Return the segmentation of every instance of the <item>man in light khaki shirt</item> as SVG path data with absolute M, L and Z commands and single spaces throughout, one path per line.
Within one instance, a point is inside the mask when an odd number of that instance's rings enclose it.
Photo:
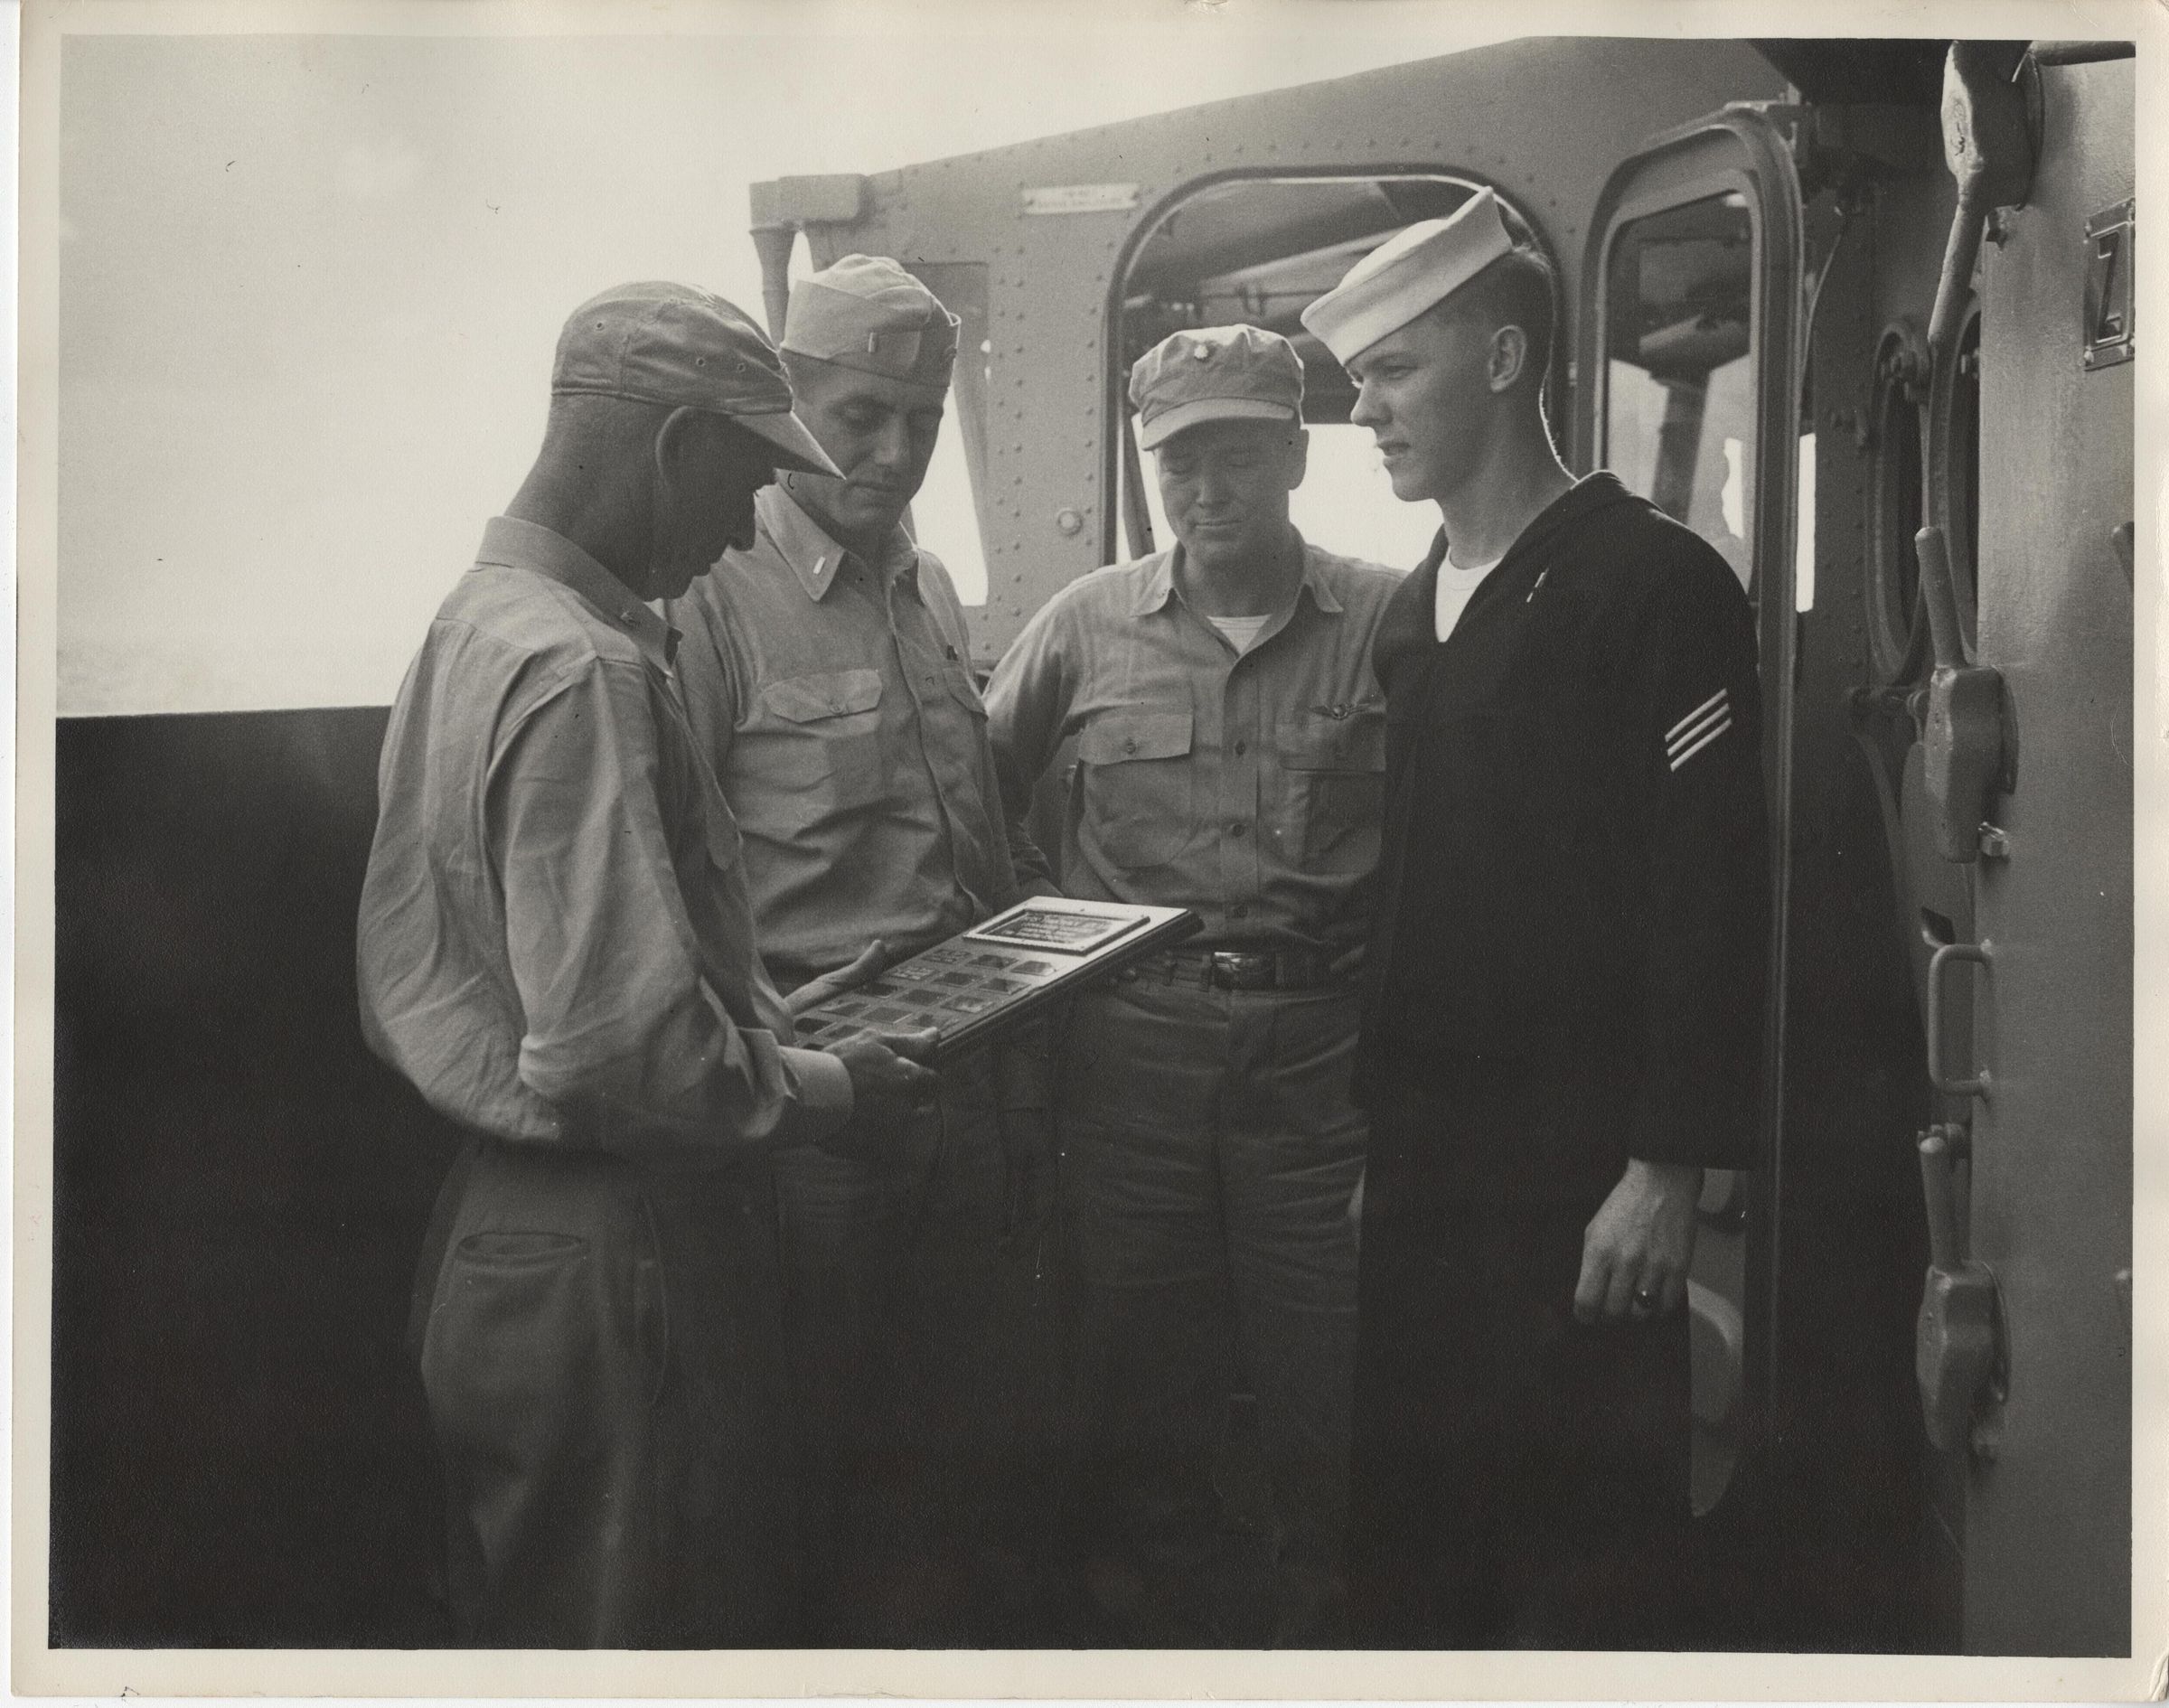
M 793 1143 L 847 1144 L 885 1126 L 931 1087 L 932 1074 L 881 1046 L 828 1054 L 793 1047 L 791 1017 L 756 960 L 736 827 L 694 747 L 671 674 L 676 637 L 643 602 L 682 593 L 727 540 L 750 537 L 753 498 L 775 466 L 819 468 L 826 460 L 795 418 L 776 354 L 752 322 L 723 300 L 683 286 L 622 286 L 577 309 L 559 337 L 545 438 L 532 471 L 440 608 L 391 710 L 380 769 L 380 812 L 360 908 L 357 954 L 362 1028 L 371 1047 L 470 1138 L 443 1195 L 418 1280 L 418 1357 L 448 1484 L 449 1585 L 460 1640 L 474 1646 L 702 1647 L 786 1641 L 793 1515 L 768 1152 Z
M 899 525 L 934 450 L 956 350 L 956 318 L 894 261 L 851 255 L 793 286 L 782 349 L 800 408 L 842 477 L 798 475 L 759 497 L 756 537 L 672 613 L 689 631 L 681 666 L 694 729 L 740 824 L 763 956 L 784 990 L 849 967 L 875 942 L 899 959 L 971 926 L 1019 898 L 962 610 L 945 568 Z M 934 1645 L 1009 1641 L 1032 1616 L 1006 1603 L 1029 1581 L 1019 1557 L 1038 1542 L 1028 1495 L 1047 1484 L 1019 1415 L 1004 1410 L 1028 1348 L 1003 1331 L 1036 1268 L 1047 1184 L 1044 1069 L 1027 1050 L 1000 1048 L 945 1068 L 935 1115 L 901 1121 L 854 1159 L 804 1152 L 779 1163 L 789 1330 L 799 1403 L 814 1572 L 805 1640 L 819 1644 Z
M 1061 842 L 1060 884 L 1070 896 L 1195 909 L 1204 932 L 1126 981 L 1077 998 L 1057 1084 L 1063 1190 L 1081 1264 L 1084 1328 L 1081 1394 L 1095 1476 L 1078 1503 L 1101 1534 L 1086 1539 L 1087 1577 L 1112 1619 L 1108 1640 L 1178 1647 L 1223 1642 L 1326 1644 L 1343 1636 L 1339 1557 L 1345 1507 L 1357 1262 L 1348 1206 L 1362 1166 L 1366 1128 L 1348 1094 L 1358 1010 L 1352 967 L 1364 940 L 1383 798 L 1384 706 L 1369 665 L 1372 636 L 1399 576 L 1310 547 L 1290 524 L 1290 497 L 1304 474 L 1300 359 L 1278 334 L 1238 325 L 1176 333 L 1138 361 L 1130 388 L 1178 546 L 1075 581 L 1038 614 L 1000 663 L 988 694 L 1007 809 L 1020 820 L 1061 741 L 1077 741 Z M 1274 1510 L 1277 1574 L 1270 1608 L 1201 1607 L 1223 1523 L 1209 1472 L 1238 1372 L 1255 1397 Z

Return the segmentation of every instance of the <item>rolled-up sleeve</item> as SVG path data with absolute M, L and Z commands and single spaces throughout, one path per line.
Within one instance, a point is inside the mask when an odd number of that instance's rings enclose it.
M 833 1056 L 784 1046 L 772 1030 L 740 1024 L 706 974 L 658 801 L 666 798 L 646 683 L 638 668 L 601 659 L 569 675 L 536 699 L 500 746 L 488 794 L 488 840 L 502 886 L 509 962 L 524 1020 L 518 1067 L 522 1083 L 563 1112 L 577 1140 L 659 1163 L 722 1161 L 752 1150 L 825 1136 L 850 1113 L 849 1075 Z

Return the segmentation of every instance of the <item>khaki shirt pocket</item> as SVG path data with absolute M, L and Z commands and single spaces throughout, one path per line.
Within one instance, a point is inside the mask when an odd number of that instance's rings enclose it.
M 1357 707 L 1338 718 L 1308 711 L 1282 718 L 1278 731 L 1279 758 L 1286 779 L 1290 841 L 1300 849 L 1306 870 L 1340 874 L 1369 870 L 1378 856 L 1385 793 L 1385 737 L 1383 708 Z
M 1080 732 L 1077 749 L 1083 800 L 1081 836 L 1115 867 L 1132 869 L 1165 864 L 1192 840 L 1194 767 L 1190 762 L 1195 727 L 1192 712 L 1115 708 L 1094 717 Z
M 773 747 L 764 769 L 783 795 L 797 795 L 820 812 L 845 810 L 880 795 L 884 781 L 880 734 L 883 677 L 878 669 L 855 669 L 778 679 L 764 685 L 759 695 L 767 745 Z

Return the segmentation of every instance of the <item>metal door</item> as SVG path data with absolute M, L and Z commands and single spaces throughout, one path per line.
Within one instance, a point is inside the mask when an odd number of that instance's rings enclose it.
M 1690 1290 L 1695 1363 L 1695 1486 L 1696 1511 L 1709 1513 L 1725 1495 L 1763 1407 L 1775 1333 L 1776 1206 L 1783 1164 L 1779 1122 L 1784 952 L 1784 849 L 1788 848 L 1802 235 L 1800 189 L 1782 131 L 1762 110 L 1736 107 L 1660 136 L 1614 171 L 1595 206 L 1583 264 L 1576 371 L 1575 458 L 1583 470 L 1601 465 L 1705 537 L 1733 567 L 1757 609 L 1765 712 L 1764 757 L 1777 855 L 1761 1168 L 1748 1176 L 1713 1172 L 1706 1187 Z

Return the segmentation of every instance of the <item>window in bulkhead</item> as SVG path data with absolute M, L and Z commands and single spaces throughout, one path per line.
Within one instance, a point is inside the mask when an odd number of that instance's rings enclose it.
M 1755 232 L 1748 200 L 1735 191 L 1649 213 L 1619 227 L 1606 264 L 1606 361 L 1600 461 L 1631 488 L 1703 536 L 1723 556 L 1751 596 L 1757 443 L 1752 302 Z
M 1250 323 L 1291 339 L 1306 370 L 1304 415 L 1311 440 L 1308 474 L 1291 504 L 1292 519 L 1309 540 L 1329 550 L 1402 568 L 1413 567 L 1430 546 L 1439 522 L 1434 506 L 1395 499 L 1367 431 L 1348 422 L 1355 390 L 1338 361 L 1301 326 L 1299 313 L 1382 241 L 1412 222 L 1451 213 L 1480 183 L 1446 172 L 1336 173 L 1216 179 L 1168 204 L 1131 249 L 1111 336 L 1122 431 L 1110 437 L 1110 490 L 1117 493 L 1121 524 L 1108 554 L 1137 556 L 1169 543 L 1150 454 L 1138 451 L 1125 386 L 1131 365 L 1162 338 L 1187 328 Z

